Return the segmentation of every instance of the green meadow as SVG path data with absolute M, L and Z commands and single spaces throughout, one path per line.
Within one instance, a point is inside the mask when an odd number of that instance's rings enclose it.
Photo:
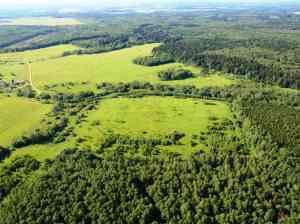
M 0 26 L 3 25 L 26 26 L 69 26 L 80 25 L 82 24 L 79 20 L 71 18 L 65 18 L 45 17 L 23 17 L 25 18 L 7 19 L 1 21 L 0 19 Z
M 65 45 L 20 53 L 4 54 L 0 54 L 0 58 L 10 58 L 21 57 L 27 60 L 41 59 L 40 55 L 49 60 L 37 60 L 32 63 L 32 77 L 34 85 L 39 88 L 51 84 L 56 84 L 68 82 L 73 82 L 78 83 L 88 81 L 91 83 L 110 82 L 114 83 L 121 82 L 125 82 L 140 81 L 156 83 L 163 83 L 157 78 L 157 73 L 162 70 L 175 66 L 184 66 L 181 64 L 175 63 L 166 65 L 151 67 L 136 65 L 132 61 L 137 57 L 151 55 L 152 49 L 160 44 L 148 44 L 106 53 L 87 55 L 74 55 L 66 57 L 52 58 L 64 52 L 76 49 L 76 46 Z M 162 82 L 166 84 L 178 85 L 194 85 L 199 87 L 206 86 L 223 86 L 232 84 L 235 81 L 220 74 L 215 74 L 207 77 L 198 77 L 180 81 Z M 7 74 L 16 74 L 19 79 L 27 79 L 28 77 L 26 66 L 21 64 L 11 66 L 11 65 L 0 65 L 0 72 Z M 202 69 L 194 67 L 188 67 L 196 74 L 200 73 Z
M 193 135 L 207 130 L 208 125 L 212 122 L 210 118 L 215 117 L 217 121 L 226 118 L 231 118 L 231 113 L 229 107 L 224 102 L 193 99 L 180 99 L 172 97 L 146 97 L 142 98 L 126 98 L 108 99 L 101 102 L 97 111 L 91 112 L 86 120 L 83 124 L 76 128 L 75 134 L 85 140 L 84 146 L 92 148 L 96 147 L 101 141 L 101 137 L 107 132 L 111 132 L 124 135 L 137 136 L 152 137 L 170 134 L 174 131 L 178 131 L 186 134 L 181 144 L 183 145 L 169 148 L 172 150 L 176 150 L 184 154 L 189 153 L 193 150 L 190 146 L 190 142 Z M 181 151 L 183 149 L 187 151 Z
M 20 62 L 26 62 L 33 61 L 31 62 L 37 61 L 51 59 L 58 57 L 61 57 L 62 55 L 65 51 L 70 51 L 75 50 L 80 48 L 74 45 L 66 44 L 64 45 L 59 45 L 51 47 L 41 49 L 25 51 L 21 52 L 8 53 L 4 53 L 0 54 L 0 62 L 6 61 L 11 62 L 19 61 Z
M 19 156 L 29 155 L 41 161 L 53 158 L 66 148 L 72 148 L 81 145 L 79 147 L 94 150 L 98 148 L 106 134 L 111 133 L 141 137 L 156 137 L 169 134 L 175 131 L 183 132 L 186 136 L 181 141 L 180 145 L 161 148 L 162 152 L 167 151 L 172 151 L 187 155 L 199 150 L 207 150 L 203 144 L 196 147 L 191 146 L 192 135 L 207 131 L 208 125 L 226 118 L 231 119 L 232 115 L 227 104 L 219 101 L 192 99 L 180 99 L 172 97 L 145 97 L 143 98 L 126 98 L 108 99 L 104 100 L 98 105 L 98 109 L 89 113 L 85 121 L 78 125 L 73 124 L 75 136 L 70 136 L 66 142 L 57 144 L 33 145 L 16 150 L 12 154 L 5 162 L 5 164 Z M 211 116 L 218 120 L 211 121 Z M 80 143 L 76 140 L 81 139 Z
M 44 116 L 51 111 L 52 106 L 48 105 L 42 104 L 38 102 L 26 99 L 14 97 L 8 97 L 0 96 L 0 145 L 5 146 L 9 146 L 13 140 L 25 133 L 32 131 L 37 127 Z

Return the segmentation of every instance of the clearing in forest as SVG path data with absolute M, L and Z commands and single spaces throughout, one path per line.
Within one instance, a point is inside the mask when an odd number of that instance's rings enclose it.
M 189 154 L 190 152 L 199 148 L 192 149 L 190 145 L 192 135 L 196 135 L 207 130 L 208 125 L 226 118 L 232 118 L 231 113 L 227 104 L 222 102 L 217 101 L 193 99 L 180 99 L 172 97 L 145 97 L 143 98 L 126 98 L 108 99 L 101 102 L 98 110 L 90 113 L 86 121 L 80 127 L 76 127 L 75 131 L 76 135 L 86 140 L 86 144 L 91 147 L 97 147 L 99 142 L 99 137 L 108 131 L 118 134 L 124 135 L 150 137 L 155 137 L 169 134 L 175 131 L 178 131 L 186 135 L 181 142 L 184 144 L 171 149 L 183 154 Z

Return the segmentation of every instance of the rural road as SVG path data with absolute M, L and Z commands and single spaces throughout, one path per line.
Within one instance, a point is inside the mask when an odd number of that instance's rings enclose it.
M 34 87 L 32 79 L 32 66 L 30 62 L 25 63 L 27 64 L 28 68 L 28 74 L 29 78 L 28 76 L 30 84 L 33 90 L 34 89 L 39 95 L 40 91 L 39 89 L 38 91 L 38 89 Z

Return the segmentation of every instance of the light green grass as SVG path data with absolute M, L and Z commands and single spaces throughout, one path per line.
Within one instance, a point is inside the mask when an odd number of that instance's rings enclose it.
M 2 21 L 0 19 L 0 26 L 3 25 L 9 25 L 28 26 L 69 26 L 80 25 L 82 24 L 79 20 L 71 18 L 65 18 L 45 17 L 25 17 L 23 18 L 10 19 L 8 20 L 6 19 Z
M 171 97 L 146 97 L 133 99 L 128 98 L 108 99 L 101 102 L 96 111 L 92 111 L 84 122 L 78 125 L 74 126 L 76 135 L 85 140 L 80 146 L 81 148 L 96 150 L 103 139 L 104 135 L 111 131 L 117 134 L 136 136 L 152 137 L 169 134 L 175 130 L 185 133 L 186 137 L 181 141 L 182 145 L 167 147 L 162 148 L 162 151 L 171 151 L 180 153 L 186 156 L 200 149 L 205 150 L 205 146 L 199 145 L 194 148 L 190 146 L 191 139 L 193 134 L 200 134 L 200 132 L 205 131 L 210 123 L 209 117 L 216 117 L 219 119 L 227 118 L 231 119 L 232 117 L 230 110 L 226 103 L 217 101 L 192 99 L 179 99 Z M 15 158 L 20 156 L 29 155 L 40 161 L 48 159 L 52 159 L 65 149 L 75 147 L 77 143 L 77 137 L 69 137 L 66 142 L 58 144 L 33 145 L 18 149 L 12 153 L 10 157 L 4 161 L 3 165 L 7 164 Z M 100 122 L 100 125 L 95 125 L 96 120 Z M 207 102 L 215 104 L 216 105 L 206 105 Z M 18 127 L 21 127 L 21 123 L 18 123 Z
M 221 75 L 212 75 L 208 77 L 202 77 L 189 79 L 181 81 L 162 82 L 158 79 L 157 74 L 160 71 L 173 66 L 178 66 L 182 65 L 177 63 L 153 67 L 149 67 L 136 65 L 132 62 L 136 57 L 150 55 L 153 48 L 159 46 L 159 44 L 146 44 L 148 45 L 139 46 L 101 54 L 73 56 L 66 57 L 32 63 L 33 81 L 34 85 L 39 88 L 48 84 L 54 84 L 68 82 L 75 82 L 79 83 L 84 81 L 88 81 L 91 83 L 110 82 L 114 83 L 121 82 L 144 81 L 145 82 L 160 83 L 176 85 L 178 84 L 187 85 L 195 85 L 199 87 L 206 86 L 221 86 L 233 84 L 235 81 Z M 26 69 L 22 68 L 22 65 L 16 65 L 12 68 L 0 65 L 0 71 L 2 70 L 7 73 L 12 72 L 17 74 L 18 78 L 25 79 L 28 77 Z M 194 73 L 199 73 L 201 68 L 189 67 Z M 47 49 L 41 49 L 46 51 L 43 54 L 46 58 L 48 54 Z M 65 50 L 69 50 L 67 46 Z
M 39 161 L 44 161 L 47 159 L 52 159 L 59 154 L 65 149 L 68 148 L 65 144 L 55 144 L 57 145 L 51 144 L 47 144 L 43 145 L 34 145 L 18 149 L 12 152 L 13 153 L 0 164 L 0 168 L 8 164 L 15 159 L 19 157 L 28 156 L 30 156 L 34 158 Z
M 115 133 L 134 136 L 144 136 L 146 137 L 170 134 L 172 132 L 176 130 L 184 133 L 187 135 L 182 142 L 185 145 L 176 147 L 177 151 L 184 154 L 188 153 L 192 150 L 199 150 L 199 148 L 191 149 L 190 142 L 193 134 L 200 134 L 201 131 L 206 131 L 207 127 L 210 122 L 209 117 L 216 117 L 220 119 L 225 118 L 231 118 L 231 113 L 229 107 L 223 102 L 192 99 L 179 99 L 171 97 L 146 97 L 133 99 L 128 98 L 108 99 L 101 102 L 97 111 L 93 112 L 88 116 L 87 121 L 75 129 L 75 133 L 82 138 L 86 140 L 85 146 L 90 148 L 97 147 L 104 133 L 109 130 Z M 207 105 L 206 102 L 214 103 L 216 105 Z M 96 121 L 100 121 L 100 125 L 94 125 Z
M 42 118 L 51 110 L 52 106 L 43 104 L 33 101 L 27 99 L 12 97 L 6 97 L 0 96 L 0 145 L 9 146 L 12 142 L 12 141 L 26 132 L 27 133 L 31 131 L 38 126 Z
M 23 62 L 45 60 L 62 56 L 62 54 L 66 51 L 72 51 L 80 48 L 74 45 L 66 44 L 65 45 L 61 45 L 40 49 L 34 50 L 30 50 L 22 52 L 8 53 L 4 53 L 0 54 L 0 62 L 3 61 L 13 61 L 11 62 L 18 61 Z

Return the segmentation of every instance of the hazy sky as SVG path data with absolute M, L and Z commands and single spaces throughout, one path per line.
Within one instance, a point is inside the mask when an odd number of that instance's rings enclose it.
M 253 2 L 268 2 L 272 3 L 280 1 L 283 2 L 298 1 L 296 0 L 0 0 L 0 9 L 15 7 L 21 8 L 19 7 L 29 8 L 34 6 L 39 7 L 56 7 L 54 6 L 61 7 L 68 7 L 72 8 L 85 6 L 89 7 L 90 6 L 96 6 L 99 8 L 113 6 L 136 6 L 148 3 L 157 4 L 161 4 L 165 3 L 168 4 L 172 3 L 177 4 L 189 2 L 194 2 L 198 3 L 207 2 L 213 3 L 226 2 L 240 2 L 244 3 Z

